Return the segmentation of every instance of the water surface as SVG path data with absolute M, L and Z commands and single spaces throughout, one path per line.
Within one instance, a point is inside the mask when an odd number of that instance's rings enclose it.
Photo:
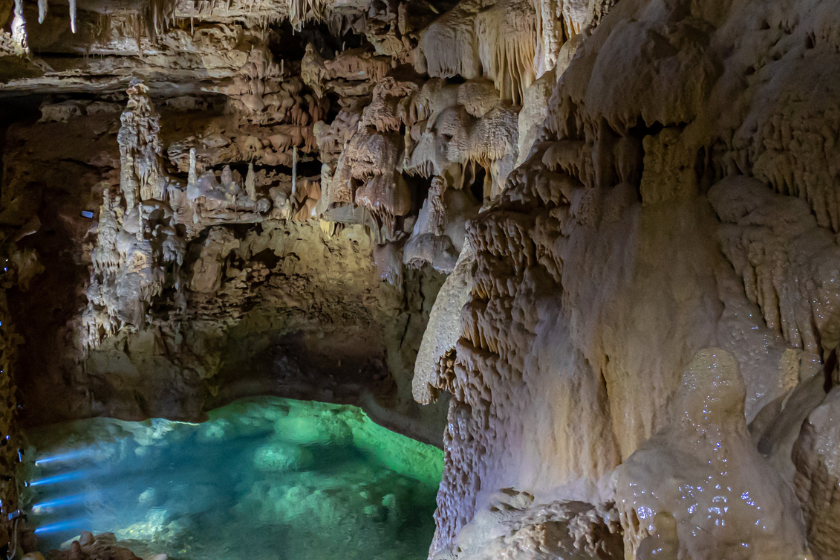
M 372 422 L 359 408 L 266 397 L 239 401 L 211 413 L 209 422 L 194 424 L 157 420 L 138 423 L 106 419 L 92 419 L 42 428 L 26 433 L 31 445 L 27 453 L 27 474 L 31 484 L 23 498 L 42 550 L 64 546 L 82 530 L 113 533 L 140 557 L 160 553 L 182 560 L 306 560 L 333 559 L 404 560 L 426 558 L 434 530 L 435 496 L 442 472 L 443 455 L 440 450 L 386 430 Z

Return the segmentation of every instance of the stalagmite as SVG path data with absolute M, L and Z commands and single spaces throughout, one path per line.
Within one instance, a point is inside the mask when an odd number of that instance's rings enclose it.
M 11 36 L 13 42 L 19 51 L 23 53 L 27 52 L 28 48 L 27 39 L 26 24 L 23 13 L 23 0 L 14 0 L 13 15 L 11 30 L 12 31 Z
M 189 155 L 189 164 L 188 185 L 196 185 L 198 180 L 197 172 L 196 167 L 196 152 L 195 148 L 190 148 Z
M 256 200 L 255 180 L 255 175 L 254 170 L 253 163 L 249 163 L 248 168 L 247 175 L 245 181 L 245 187 L 247 195 L 249 198 Z
M 152 199 L 161 201 L 165 200 L 166 186 L 166 179 L 163 175 L 159 134 L 159 118 L 151 104 L 147 86 L 140 81 L 134 80 L 128 90 L 129 98 L 127 109 L 121 116 L 122 125 L 118 136 L 122 168 L 121 188 L 125 196 L 129 211 L 141 201 Z

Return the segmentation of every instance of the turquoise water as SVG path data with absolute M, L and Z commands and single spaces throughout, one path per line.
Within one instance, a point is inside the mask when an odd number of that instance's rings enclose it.
M 267 397 L 240 401 L 211 413 L 209 422 L 196 424 L 155 420 L 139 423 L 96 418 L 28 432 L 27 474 L 30 484 L 23 497 L 30 524 L 35 527 L 41 551 L 62 547 L 83 530 L 115 533 L 119 541 L 141 557 L 161 553 L 181 560 L 334 559 L 397 560 L 426 558 L 434 530 L 435 497 L 443 466 L 442 451 L 386 430 L 372 422 L 361 410 L 353 407 Z

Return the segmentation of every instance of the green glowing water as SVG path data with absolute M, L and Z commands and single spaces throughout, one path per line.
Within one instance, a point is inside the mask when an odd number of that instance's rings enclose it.
M 29 477 L 33 484 L 23 496 L 31 524 L 39 528 L 39 549 L 57 548 L 84 530 L 113 533 L 139 556 L 163 553 L 174 559 L 194 560 L 331 559 L 399 560 L 426 558 L 434 530 L 435 494 L 443 471 L 442 451 L 381 428 L 355 407 L 267 397 L 237 402 L 211 413 L 208 423 L 191 424 L 157 420 L 135 423 L 106 419 L 93 419 L 39 429 L 26 434 L 32 446 L 27 453 L 29 460 L 68 457 L 54 462 L 27 465 Z

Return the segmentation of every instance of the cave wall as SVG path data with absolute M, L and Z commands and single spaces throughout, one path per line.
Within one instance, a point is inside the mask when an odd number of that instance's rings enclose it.
M 38 90 L 34 110 L 3 114 L 11 123 L 3 148 L 2 223 L 6 233 L 5 251 L 18 264 L 11 271 L 12 316 L 25 342 L 16 364 L 23 425 L 34 425 L 100 414 L 129 419 L 156 417 L 199 421 L 208 410 L 244 396 L 267 394 L 362 404 L 379 422 L 440 446 L 445 407 L 421 408 L 411 398 L 411 370 L 428 315 L 443 276 L 429 266 L 405 267 L 382 240 L 381 220 L 350 201 L 333 220 L 321 198 L 321 154 L 313 128 L 335 118 L 341 99 L 305 85 L 300 63 L 309 43 L 325 51 L 359 42 L 365 23 L 375 31 L 375 18 L 357 6 L 330 6 L 338 15 L 307 12 L 299 20 L 271 6 L 244 11 L 235 5 L 174 7 L 165 22 L 129 3 L 112 9 L 82 1 L 72 30 L 66 11 L 50 10 L 42 24 L 25 3 L 26 55 L 15 52 L 3 59 L 55 70 L 35 78 L 21 72 L 1 85 L 13 101 Z M 391 69 L 363 48 L 346 54 L 356 106 L 369 103 L 374 77 L 351 64 Z M 303 20 L 325 21 L 313 29 L 292 31 Z M 51 67 L 54 55 L 66 60 L 63 71 Z M 400 222 L 401 245 L 408 235 Z M 276 26 L 265 27 L 268 12 Z
M 365 399 L 383 421 L 439 442 L 445 403 L 431 410 L 413 403 L 410 382 L 416 353 L 437 291 L 463 248 L 467 222 L 484 200 L 497 195 L 516 161 L 530 147 L 519 140 L 518 128 L 533 130 L 546 112 L 549 73 L 521 119 L 519 102 L 536 76 L 534 68 L 554 65 L 564 41 L 557 39 L 547 52 L 533 31 L 540 23 L 536 8 L 516 1 L 502 11 L 477 4 L 469 8 L 467 50 L 484 53 L 520 19 L 525 23 L 503 54 L 479 56 L 465 82 L 447 70 L 424 70 L 442 55 L 422 42 L 452 21 L 451 14 L 437 17 L 445 7 L 379 3 L 274 4 L 126 3 L 109 6 L 82 1 L 67 11 L 48 4 L 17 3 L 7 16 L 7 77 L 0 86 L 7 96 L 40 95 L 40 118 L 17 114 L 4 150 L 3 224 L 8 230 L 8 253 L 29 255 L 28 265 L 19 267 L 15 315 L 26 340 L 19 367 L 25 425 L 94 415 L 199 419 L 207 409 L 249 394 L 275 393 L 345 402 Z M 564 15 L 578 22 L 556 36 L 579 34 L 586 11 Z
M 409 271 L 397 286 L 381 281 L 372 258 L 373 243 L 362 224 L 345 227 L 291 218 L 291 206 L 256 215 L 244 200 L 205 212 L 199 225 L 192 215 L 181 223 L 146 225 L 164 238 L 145 247 L 134 243 L 130 211 L 103 207 L 102 196 L 115 197 L 120 188 L 120 107 L 116 103 L 114 112 L 89 114 L 59 118 L 67 122 L 27 123 L 11 127 L 6 142 L 6 194 L 16 208 L 17 227 L 35 229 L 17 242 L 17 253 L 36 255 L 43 272 L 20 284 L 14 299 L 15 323 L 27 341 L 20 359 L 20 386 L 27 404 L 21 421 L 31 425 L 100 414 L 130 419 L 162 417 L 190 420 L 200 419 L 205 410 L 244 396 L 271 393 L 330 401 L 357 402 L 364 390 L 378 394 L 394 409 L 399 393 L 403 413 L 421 415 L 410 400 L 410 369 L 428 309 L 442 278 L 432 270 Z M 221 126 L 239 126 L 226 115 L 190 110 L 163 110 L 159 116 L 163 141 L 171 145 L 197 131 L 217 142 L 228 141 L 218 131 Z M 268 184 L 282 200 L 291 195 L 291 176 L 262 165 L 254 174 L 260 199 L 268 203 Z M 318 185 L 316 178 L 296 177 L 301 192 Z M 231 143 L 225 161 L 236 164 L 241 155 Z M 424 439 L 440 438 L 434 431 L 418 429 Z M 102 242 L 103 235 L 111 235 L 112 248 Z M 158 261 L 144 267 L 147 255 Z M 170 162 L 181 155 L 171 151 Z
M 752 3 L 748 2 L 703 3 L 624 0 L 581 45 L 555 87 L 543 126 L 528 160 L 511 174 L 499 199 L 467 226 L 473 269 L 459 285 L 467 303 L 432 312 L 459 318 L 460 334 L 418 363 L 414 394 L 424 401 L 441 389 L 453 393 L 446 436 L 448 463 L 440 493 L 435 558 L 465 558 L 523 551 L 528 546 L 552 550 L 552 523 L 570 524 L 566 513 L 540 518 L 535 513 L 552 503 L 584 502 L 596 512 L 587 538 L 609 557 L 609 531 L 621 520 L 625 558 L 671 557 L 700 558 L 797 558 L 810 552 L 821 559 L 836 556 L 834 533 L 825 517 L 835 500 L 825 494 L 831 470 L 824 450 L 832 439 L 830 398 L 798 429 L 832 386 L 837 342 L 836 145 L 838 22 L 832 8 L 821 2 Z M 512 523 L 510 510 L 531 520 Z

